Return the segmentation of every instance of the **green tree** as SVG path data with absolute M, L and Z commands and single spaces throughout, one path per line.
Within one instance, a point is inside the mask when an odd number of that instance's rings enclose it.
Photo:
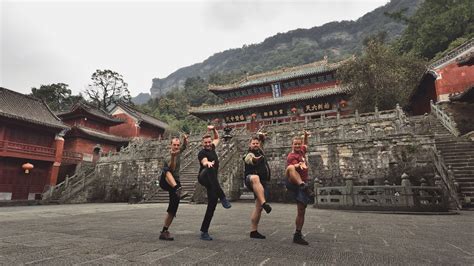
M 55 111 L 66 110 L 71 106 L 78 101 L 82 99 L 82 95 L 71 95 L 71 90 L 69 89 L 67 84 L 61 83 L 55 83 L 47 85 L 42 85 L 38 88 L 31 88 L 31 95 L 38 98 L 42 99 L 49 106 L 51 110 Z
M 408 26 L 400 38 L 395 45 L 399 52 L 406 54 L 412 54 L 418 57 L 422 57 L 426 59 L 430 59 L 434 58 L 436 54 L 444 51 L 449 47 L 450 43 L 459 38 L 463 37 L 468 39 L 474 37 L 474 4 L 472 0 L 425 0 L 413 16 L 404 20 L 408 22 Z
M 131 98 L 128 88 L 128 84 L 124 81 L 122 76 L 118 73 L 111 70 L 97 70 L 91 75 L 92 84 L 90 84 L 88 90 L 87 88 L 85 92 L 89 99 L 97 108 L 105 110 L 113 103 L 120 100 L 132 105 Z
M 376 105 L 380 110 L 393 109 L 398 102 L 402 106 L 406 105 L 410 93 L 417 85 L 421 76 L 425 69 L 425 62 L 410 55 L 406 55 L 400 56 L 387 46 L 375 38 L 368 41 L 363 55 L 348 62 L 341 67 L 337 73 L 342 85 L 350 88 L 353 94 L 351 99 L 355 109 L 357 109 L 361 112 L 367 112 L 372 111 Z

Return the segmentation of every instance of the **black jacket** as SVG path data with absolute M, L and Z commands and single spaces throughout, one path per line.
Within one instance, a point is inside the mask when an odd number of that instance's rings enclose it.
M 244 162 L 245 162 L 245 158 L 249 153 L 253 153 L 256 157 L 262 155 L 261 159 L 257 161 L 257 163 L 253 165 L 245 163 L 245 170 L 244 169 L 245 176 L 254 174 L 259 176 L 261 181 L 262 180 L 269 181 L 271 177 L 271 171 L 265 156 L 262 150 L 259 149 L 258 151 L 253 151 L 249 149 L 247 153 L 245 154 L 243 158 Z

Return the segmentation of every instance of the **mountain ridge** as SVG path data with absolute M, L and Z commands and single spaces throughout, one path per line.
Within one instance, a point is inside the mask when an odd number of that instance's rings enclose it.
M 199 76 L 207 79 L 210 75 L 215 74 L 243 73 L 254 74 L 284 67 L 288 67 L 320 60 L 327 56 L 330 61 L 338 61 L 360 52 L 363 47 L 362 43 L 365 38 L 382 31 L 386 31 L 388 40 L 398 37 L 406 26 L 389 18 L 385 14 L 399 11 L 406 8 L 406 15 L 411 16 L 423 0 L 391 0 L 390 2 L 367 13 L 355 21 L 335 21 L 307 29 L 297 29 L 267 37 L 262 43 L 245 45 L 241 48 L 235 48 L 216 53 L 202 62 L 180 68 L 163 79 L 154 78 L 150 90 L 152 98 L 156 98 L 175 88 L 183 88 L 186 78 Z

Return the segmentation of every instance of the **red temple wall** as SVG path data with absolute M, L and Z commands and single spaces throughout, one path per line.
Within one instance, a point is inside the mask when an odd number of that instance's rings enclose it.
M 43 192 L 44 188 L 49 182 L 48 177 L 53 163 L 33 160 L 28 160 L 17 158 L 3 158 L 0 161 L 0 199 L 9 199 L 5 197 L 11 192 L 11 200 L 23 200 L 28 199 L 29 193 L 33 198 L 34 194 L 39 194 Z M 25 174 L 25 173 L 21 166 L 27 162 L 28 162 L 34 165 L 34 167 L 29 174 Z
M 164 130 L 158 128 L 152 127 L 149 126 L 145 124 L 146 125 L 142 125 L 140 129 L 140 137 L 152 139 L 156 139 L 160 138 L 160 135 L 163 135 L 164 131 Z
M 121 114 L 114 115 L 114 117 L 124 120 L 124 123 L 110 127 L 109 132 L 110 133 L 114 135 L 125 137 L 129 137 L 129 138 L 138 136 L 138 129 L 135 124 L 136 124 L 135 120 L 131 117 L 125 113 L 121 113 Z
M 444 94 L 449 94 L 457 92 L 461 92 L 474 84 L 474 66 L 458 66 L 456 62 L 446 66 L 437 72 L 440 77 L 436 80 L 436 89 L 438 100 L 447 100 L 447 96 L 441 96 Z
M 56 134 L 51 132 L 45 131 L 40 128 L 15 125 L 11 124 L 7 124 L 2 127 L 4 131 L 4 140 L 9 141 L 40 146 L 48 147 L 52 148 L 54 144 L 54 140 Z
M 119 146 L 117 145 L 113 145 L 106 143 L 100 143 L 99 141 L 86 139 L 82 138 L 73 138 L 71 139 L 69 138 L 65 140 L 64 150 L 69 151 L 79 152 L 80 153 L 93 154 L 94 149 L 98 143 L 101 147 L 103 152 L 108 152 L 110 151 L 115 152 Z

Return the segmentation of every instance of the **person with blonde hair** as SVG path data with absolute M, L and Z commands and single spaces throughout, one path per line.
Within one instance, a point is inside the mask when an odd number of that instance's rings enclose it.
M 310 199 L 310 194 L 307 182 L 308 182 L 308 169 L 306 156 L 309 132 L 304 131 L 304 135 L 303 138 L 297 137 L 292 140 L 292 151 L 288 154 L 287 159 L 286 178 L 287 176 L 286 185 L 287 189 L 293 192 L 294 194 L 297 205 L 297 214 L 295 222 L 296 228 L 293 238 L 294 243 L 302 245 L 308 245 L 309 243 L 304 239 L 301 231 L 304 224 L 305 215 L 305 211 Z

